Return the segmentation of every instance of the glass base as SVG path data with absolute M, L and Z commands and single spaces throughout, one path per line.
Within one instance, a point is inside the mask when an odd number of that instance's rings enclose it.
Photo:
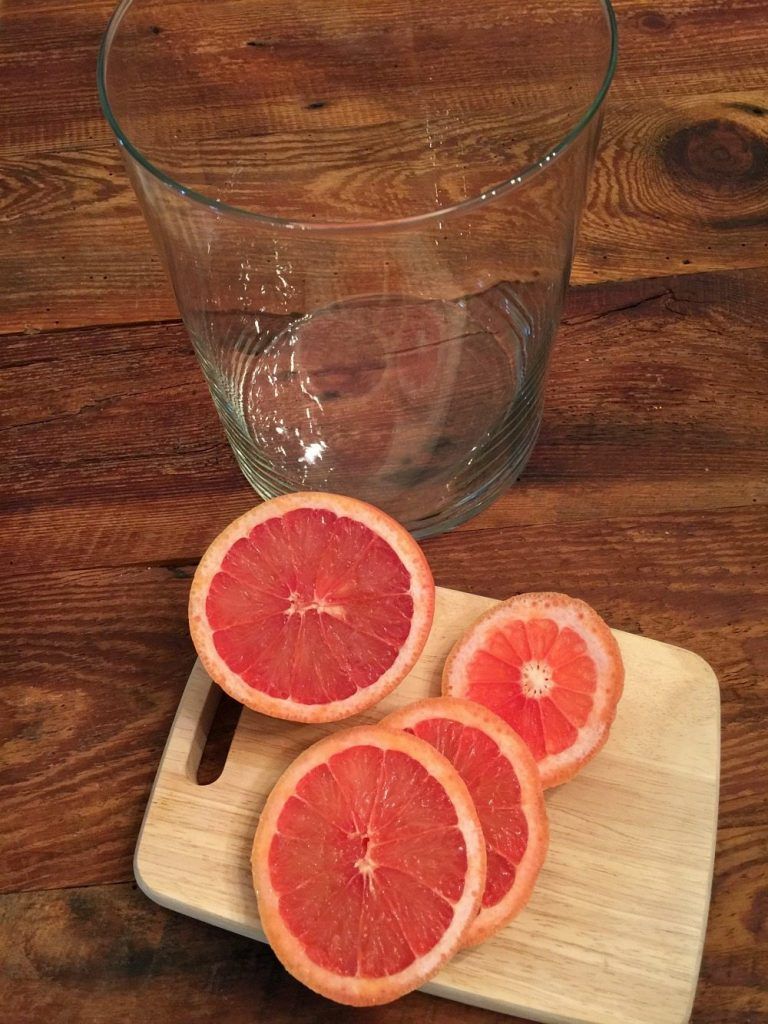
M 374 298 L 336 306 L 288 322 L 262 318 L 255 332 L 236 338 L 226 367 L 207 367 L 197 346 L 218 410 L 239 465 L 254 489 L 264 498 L 301 490 L 332 491 L 365 499 L 396 517 L 418 538 L 437 534 L 464 522 L 492 502 L 521 473 L 535 442 L 541 418 L 541 395 L 549 343 L 540 337 L 533 343 L 533 321 L 509 287 L 500 286 L 484 294 L 453 302 Z
M 536 435 L 525 450 L 518 452 L 515 460 L 510 466 L 504 467 L 492 478 L 488 480 L 475 492 L 459 503 L 416 521 L 405 520 L 394 510 L 387 510 L 404 525 L 415 538 L 424 539 L 450 531 L 475 517 L 491 505 L 516 482 L 522 473 L 534 448 Z M 273 481 L 254 471 L 254 467 L 240 453 L 234 441 L 230 438 L 235 457 L 246 479 L 259 497 L 266 500 L 293 491 L 290 487 L 275 487 Z M 370 502 L 370 497 L 364 493 L 351 495 Z
M 416 519 L 407 518 L 397 507 L 384 508 L 399 521 L 418 539 L 428 538 L 451 530 L 476 516 L 498 499 L 522 474 L 534 448 L 541 422 L 540 408 L 531 417 L 527 434 L 516 438 L 513 448 L 502 446 L 503 459 L 497 458 L 492 461 L 498 464 L 490 476 L 483 474 L 481 464 L 474 475 L 476 487 L 460 500 L 445 505 Z M 263 459 L 255 457 L 253 446 L 229 428 L 227 432 L 231 447 L 243 475 L 257 494 L 266 500 L 298 489 L 275 476 Z M 384 507 L 364 491 L 345 491 L 341 492 Z

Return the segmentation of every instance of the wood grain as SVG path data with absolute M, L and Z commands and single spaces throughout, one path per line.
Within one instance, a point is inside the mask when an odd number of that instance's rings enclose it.
M 137 1020 L 149 1008 L 159 1021 L 178 1021 L 181 1006 L 185 1024 L 202 1024 L 224 1018 L 232 1024 L 289 1021 L 302 1024 L 394 1024 L 518 1024 L 518 1019 L 415 993 L 387 1007 L 359 1009 L 331 1005 L 290 977 L 265 945 L 163 910 L 148 900 L 132 883 L 0 897 L 0 1021 L 4 1024 L 30 1024 L 36 1013 L 52 1024 L 70 1024 L 74 1020 L 95 1024 Z
M 573 283 L 648 277 L 666 273 L 685 274 L 716 269 L 761 266 L 768 262 L 768 87 L 757 90 L 693 94 L 670 90 L 649 103 L 644 90 L 642 102 L 626 103 L 613 99 L 605 120 L 572 275 Z
M 0 839 L 0 891 L 130 879 L 131 853 L 154 769 L 149 749 L 161 749 L 186 676 L 192 651 L 186 628 L 186 605 L 190 573 L 182 569 L 142 568 L 29 576 L 20 581 L 6 580 L 3 587 L 4 610 L 0 641 L 6 671 L 0 691 L 0 772 L 4 825 Z M 152 680 L 149 684 L 142 672 L 151 664 Z
M 764 454 L 755 438 L 768 435 L 764 297 L 768 273 L 763 270 L 602 286 L 572 291 L 553 359 L 542 436 L 523 479 L 486 513 L 464 526 L 463 532 L 639 514 L 766 504 L 768 496 Z M 0 469 L 2 536 L 13 539 L 6 556 L 17 571 L 111 565 L 192 562 L 222 526 L 256 501 L 234 464 L 183 328 L 171 323 L 127 328 L 94 329 L 7 338 L 0 357 L 0 424 L 9 452 Z
M 108 141 L 111 135 L 99 108 L 94 86 L 96 54 L 103 29 L 114 6 L 110 0 L 48 0 L 31 5 L 22 0 L 5 0 L 3 12 L 4 31 L 0 46 L 0 69 L 8 88 L 2 118 L 4 128 L 0 152 L 7 154 L 56 152 Z M 768 15 L 766 0 L 744 0 L 736 7 L 714 7 L 705 0 L 682 0 L 662 8 L 629 0 L 616 2 L 621 48 L 621 68 L 612 89 L 615 101 L 635 100 L 640 92 L 654 99 L 685 95 L 765 89 L 763 29 Z M 244 49 L 253 38 L 245 23 L 242 41 Z M 42 81 L 46 74 L 45 90 L 30 85 Z
M 670 99 L 633 107 L 611 100 L 591 185 L 572 278 L 575 284 L 719 269 L 762 266 L 768 257 L 768 115 L 767 89 Z M 86 323 L 138 322 L 177 317 L 178 313 L 116 148 L 108 144 L 94 148 L 0 158 L 0 203 L 5 241 L 0 258 L 4 332 L 52 329 L 79 325 L 83 308 L 89 310 Z
M 716 11 L 703 0 L 660 11 L 624 2 L 619 5 L 622 65 L 612 91 L 573 274 L 575 284 L 764 264 L 768 258 L 768 98 L 756 29 L 768 18 L 765 0 Z M 167 319 L 177 316 L 176 306 L 97 102 L 93 81 L 97 45 L 110 5 L 102 0 L 77 0 L 71 4 L 6 2 L 0 67 L 10 95 L 0 119 L 0 240 L 0 332 Z M 333 107 L 307 112 L 333 124 Z M 46 90 L 29 87 L 45 74 Z
M 94 81 L 96 47 L 113 0 L 4 0 L 0 41 L 0 332 L 6 335 L 0 355 L 0 544 L 5 572 L 0 594 L 1 736 L 0 927 L 0 1022 L 105 1023 L 146 1017 L 162 1022 L 217 1020 L 357 1024 L 501 1024 L 508 1018 L 417 994 L 375 1012 L 333 1009 L 290 979 L 263 946 L 162 911 L 130 886 L 132 850 L 146 797 L 193 654 L 184 626 L 189 571 L 214 531 L 252 502 L 222 438 L 149 237 L 97 103 Z M 574 271 L 574 291 L 554 359 L 544 431 L 523 482 L 473 523 L 425 545 L 440 583 L 500 597 L 528 588 L 559 586 L 591 600 L 618 628 L 660 636 L 701 653 L 718 669 L 723 703 L 723 771 L 715 885 L 694 1024 L 768 1024 L 768 739 L 768 564 L 765 381 L 768 299 L 768 265 L 765 40 L 767 0 L 723 4 L 686 0 L 661 5 L 620 0 L 621 63 L 609 104 Z M 305 112 L 333 122 L 333 105 Z
M 0 896 L 0 1021 L 4 1024 L 28 1024 L 42 1016 L 52 1024 L 70 1024 L 74 1020 L 97 1024 L 112 1024 L 115 1018 L 133 1020 L 149 1009 L 158 1021 L 177 1021 L 180 1005 L 189 1024 L 202 1024 L 225 1017 L 234 1024 L 272 1021 L 301 1024 L 412 1024 L 523 1024 L 519 1019 L 415 993 L 387 1007 L 368 1010 L 333 1007 L 291 979 L 265 945 L 167 911 L 150 902 L 132 883 Z M 760 875 L 768 833 L 754 831 L 746 844 L 744 836 L 722 828 L 716 862 L 715 891 L 701 980 L 692 1024 L 764 1024 L 768 1018 L 768 993 L 760 983 L 768 971 L 768 950 L 765 943 L 765 887 Z M 750 869 L 721 868 L 730 858 L 754 863 Z

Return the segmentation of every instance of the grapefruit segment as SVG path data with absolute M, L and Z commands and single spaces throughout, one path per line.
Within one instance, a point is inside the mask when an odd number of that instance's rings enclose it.
M 464 937 L 464 945 L 475 945 L 496 932 L 521 911 L 529 899 L 547 851 L 549 833 L 542 787 L 536 763 L 526 744 L 505 722 L 486 708 L 467 700 L 442 696 L 419 701 L 387 716 L 380 723 L 382 727 L 403 730 L 429 743 L 450 761 L 465 783 L 474 802 L 485 838 L 487 861 L 486 883 L 479 912 Z
M 558 593 L 524 594 L 497 605 L 478 620 L 457 643 L 448 657 L 443 674 L 443 693 L 482 703 L 506 721 L 526 742 L 536 760 L 544 787 L 564 783 L 601 749 L 607 739 L 623 688 L 624 670 L 618 644 L 605 622 L 584 602 Z
M 430 745 L 412 736 L 373 726 L 363 726 L 335 733 L 303 752 L 277 781 L 261 814 L 252 849 L 253 877 L 263 929 L 278 958 L 293 975 L 318 993 L 352 1006 L 385 1003 L 425 983 L 459 947 L 480 905 L 485 883 L 485 846 L 475 807 L 464 783 L 449 762 Z
M 428 637 L 434 609 L 434 583 L 423 552 L 403 527 L 380 511 L 360 501 L 331 494 L 296 493 L 265 502 L 236 520 L 211 544 L 197 568 L 190 593 L 189 616 L 191 635 L 199 656 L 210 676 L 230 695 L 255 710 L 280 718 L 315 722 L 336 720 L 362 711 L 387 695 L 412 668 Z

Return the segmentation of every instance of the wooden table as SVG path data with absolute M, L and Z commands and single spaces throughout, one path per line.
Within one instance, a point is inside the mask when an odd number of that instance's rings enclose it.
M 193 657 L 184 611 L 192 568 L 210 537 L 254 500 L 233 462 L 96 99 L 94 57 L 111 0 L 5 0 L 0 41 L 0 282 L 2 459 L 0 473 L 4 584 L 0 587 L 2 827 L 0 837 L 0 1021 L 13 1022 L 228 1021 L 501 1024 L 503 1017 L 418 994 L 368 1013 L 332 1007 L 292 981 L 263 946 L 167 912 L 147 901 L 132 882 L 132 851 L 154 771 Z M 620 2 L 622 61 L 610 102 L 564 321 L 554 359 L 543 435 L 522 482 L 487 512 L 457 531 L 424 544 L 440 584 L 501 597 L 527 589 L 561 588 L 590 600 L 616 626 L 694 649 L 713 664 L 721 680 L 723 708 L 722 792 L 713 902 L 694 1020 L 700 1024 L 765 1024 L 768 1020 L 768 445 L 768 80 L 768 0 L 681 0 L 664 6 Z

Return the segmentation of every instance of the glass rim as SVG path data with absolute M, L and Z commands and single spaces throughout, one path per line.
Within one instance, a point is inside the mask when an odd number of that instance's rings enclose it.
M 342 234 L 357 231 L 381 231 L 422 225 L 473 209 L 517 189 L 543 170 L 568 149 L 593 119 L 601 107 L 613 80 L 618 60 L 618 27 L 612 0 L 597 0 L 606 15 L 610 37 L 609 58 L 601 84 L 584 113 L 551 149 L 541 157 L 527 164 L 514 175 L 476 195 L 447 206 L 404 217 L 343 222 L 337 221 L 308 221 L 253 211 L 226 203 L 188 187 L 152 163 L 122 129 L 112 109 L 107 93 L 106 75 L 109 50 L 124 15 L 135 0 L 121 0 L 110 17 L 101 40 L 97 62 L 97 90 L 102 111 L 119 144 L 144 169 L 179 196 L 221 214 L 280 229 Z

